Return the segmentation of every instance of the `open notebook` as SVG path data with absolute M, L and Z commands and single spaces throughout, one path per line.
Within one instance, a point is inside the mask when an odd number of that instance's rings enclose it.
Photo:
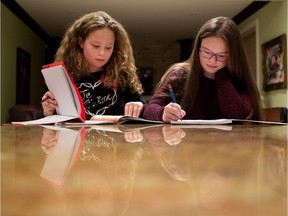
M 287 123 L 278 122 L 264 121 L 253 120 L 241 119 L 217 119 L 209 120 L 195 119 L 197 120 L 191 119 L 185 119 L 181 120 L 181 119 L 176 121 L 172 121 L 169 123 L 176 125 L 217 125 L 237 123 L 248 123 L 267 124 L 272 124 L 283 125 L 287 125 Z
M 48 88 L 52 93 L 55 97 L 58 103 L 58 108 L 56 109 L 57 115 L 53 115 L 40 119 L 29 121 L 16 122 L 12 122 L 12 124 L 25 125 L 33 125 L 50 124 L 60 122 L 72 121 L 79 122 L 84 122 L 86 118 L 84 105 L 80 94 L 71 76 L 68 71 L 63 62 L 58 62 L 42 66 L 41 71 L 46 83 Z

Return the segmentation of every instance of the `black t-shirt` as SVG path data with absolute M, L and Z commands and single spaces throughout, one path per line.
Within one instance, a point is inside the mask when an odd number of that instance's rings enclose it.
M 130 92 L 130 86 L 123 90 L 120 86 L 116 86 L 113 88 L 105 88 L 103 84 L 102 72 L 95 72 L 90 75 L 80 79 L 81 80 L 74 81 L 79 91 L 83 101 L 85 107 L 86 119 L 90 119 L 94 115 L 124 115 L 124 107 L 127 102 L 134 101 L 141 101 L 139 94 L 135 93 L 134 94 Z
M 86 115 L 86 119 L 88 120 L 94 115 L 124 115 L 124 107 L 127 102 L 135 101 L 139 101 L 146 105 L 145 100 L 137 93 L 131 93 L 129 85 L 126 89 L 122 89 L 120 86 L 113 88 L 105 88 L 103 84 L 102 76 L 103 72 L 95 72 L 88 76 L 84 77 L 79 80 L 75 81 L 75 83 L 79 91 L 83 101 Z M 44 117 L 42 108 L 37 111 L 35 118 L 38 119 Z

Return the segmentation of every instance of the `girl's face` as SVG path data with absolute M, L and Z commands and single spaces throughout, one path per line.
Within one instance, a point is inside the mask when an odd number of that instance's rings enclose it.
M 78 40 L 80 46 L 83 50 L 83 54 L 89 65 L 89 72 L 94 72 L 102 70 L 103 66 L 108 62 L 112 54 L 114 49 L 115 37 L 114 33 L 110 29 L 106 28 L 102 29 L 99 29 L 92 32 L 87 36 L 85 40 L 82 39 L 84 38 L 79 37 Z
M 209 77 L 207 78 L 214 79 L 215 77 L 215 73 L 219 70 L 227 66 L 228 64 L 228 47 L 226 43 L 222 38 L 212 36 L 210 37 L 203 38 L 201 44 L 199 51 L 199 55 L 200 63 L 204 71 L 204 76 Z

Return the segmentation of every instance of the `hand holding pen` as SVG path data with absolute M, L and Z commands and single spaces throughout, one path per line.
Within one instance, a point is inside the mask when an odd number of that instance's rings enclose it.
M 43 96 L 41 102 L 43 110 L 43 114 L 44 116 L 48 116 L 54 114 L 57 106 L 58 106 L 58 104 L 53 94 L 49 91 L 47 91 Z
M 169 84 L 168 83 L 168 88 L 173 102 L 172 102 L 168 104 L 164 107 L 164 111 L 162 117 L 163 121 L 169 123 L 171 122 L 169 121 L 175 121 L 180 119 L 184 117 L 186 113 L 177 102 L 176 97 L 173 90 L 172 86 Z

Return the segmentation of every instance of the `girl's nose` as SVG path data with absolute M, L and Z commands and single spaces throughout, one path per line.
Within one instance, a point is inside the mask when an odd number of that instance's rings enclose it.
M 104 54 L 104 51 L 102 49 L 98 51 L 98 55 L 101 56 L 105 55 Z

